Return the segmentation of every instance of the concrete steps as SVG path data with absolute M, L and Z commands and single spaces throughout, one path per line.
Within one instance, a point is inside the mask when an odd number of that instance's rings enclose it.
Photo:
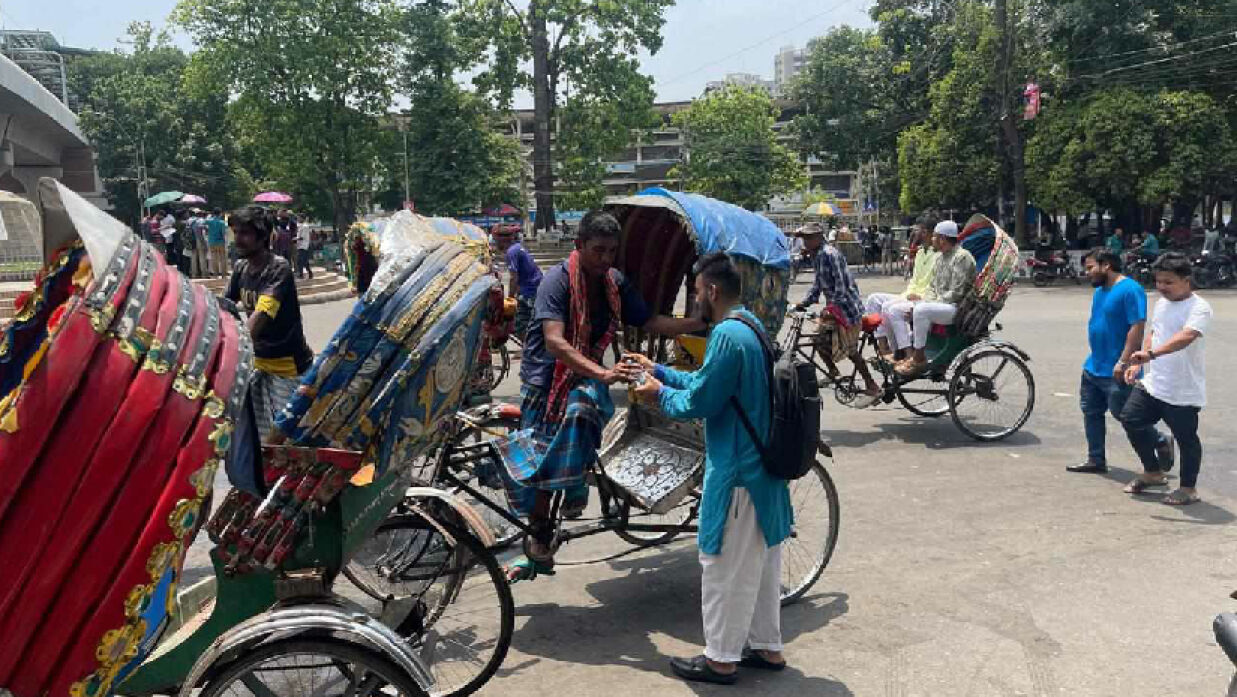
M 308 305 L 352 298 L 353 295 L 345 276 L 320 268 L 314 267 L 314 279 L 300 279 L 296 281 L 300 305 Z M 5 324 L 15 313 L 14 303 L 18 295 L 33 286 L 27 284 L 5 284 L 0 290 L 0 325 Z M 205 287 L 214 294 L 222 294 L 226 289 L 228 278 L 210 278 L 208 279 L 194 279 L 194 282 Z

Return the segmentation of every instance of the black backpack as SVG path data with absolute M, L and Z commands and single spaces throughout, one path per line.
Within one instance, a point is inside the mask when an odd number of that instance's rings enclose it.
M 766 471 L 774 477 L 786 480 L 793 480 L 803 477 L 814 464 L 818 449 L 828 453 L 828 448 L 822 448 L 819 430 L 821 402 L 815 366 L 811 363 L 796 359 L 793 351 L 782 353 L 773 345 L 763 328 L 742 315 L 731 318 L 742 322 L 756 334 L 762 346 L 769 368 L 769 381 L 771 404 L 771 427 L 767 446 L 763 443 L 736 397 L 732 395 L 730 399 L 740 419 L 760 454 Z

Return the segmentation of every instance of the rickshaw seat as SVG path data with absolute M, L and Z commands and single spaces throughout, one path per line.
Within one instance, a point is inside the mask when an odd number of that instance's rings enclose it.
M 875 332 L 883 323 L 883 316 L 879 313 L 868 313 L 863 316 L 861 320 L 861 329 L 864 333 L 871 334 Z
M 501 418 L 519 420 L 522 418 L 522 410 L 520 405 L 511 403 L 500 403 L 497 408 L 498 413 Z
M 933 324 L 930 332 L 935 335 L 940 337 L 947 338 L 953 334 L 952 329 L 953 325 L 949 325 Z

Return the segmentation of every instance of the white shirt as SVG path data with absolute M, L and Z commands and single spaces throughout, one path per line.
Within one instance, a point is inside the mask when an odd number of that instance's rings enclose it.
M 160 232 L 166 241 L 170 241 L 175 233 L 175 217 L 171 215 L 166 215 L 160 222 Z
M 1170 340 L 1172 336 L 1185 329 L 1195 330 L 1201 335 L 1184 349 L 1162 356 L 1158 354 L 1150 363 L 1143 384 L 1150 395 L 1171 405 L 1205 407 L 1205 367 L 1204 360 L 1205 338 L 1212 315 L 1211 306 L 1196 293 L 1181 301 L 1170 301 L 1163 297 L 1157 301 L 1150 321 L 1152 350 Z
M 309 250 L 311 247 L 312 236 L 311 232 L 303 226 L 299 226 L 298 229 L 297 248 L 301 250 Z

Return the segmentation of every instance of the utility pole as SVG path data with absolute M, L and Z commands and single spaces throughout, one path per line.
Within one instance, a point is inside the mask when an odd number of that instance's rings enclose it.
M 1011 164 L 1015 197 L 1015 238 L 1020 245 L 1028 243 L 1028 233 L 1026 220 L 1027 196 L 1025 172 L 1024 147 L 1015 116 L 1010 110 L 1010 74 L 1013 69 L 1016 49 L 1016 38 L 1010 23 L 1007 0 L 995 0 L 995 18 L 1000 37 L 999 47 L 997 84 L 999 107 L 999 126 L 1004 137 Z
M 408 150 L 408 129 L 406 124 L 403 133 L 404 178 L 404 206 L 407 207 L 408 203 L 411 199 L 410 194 L 410 170 Z

